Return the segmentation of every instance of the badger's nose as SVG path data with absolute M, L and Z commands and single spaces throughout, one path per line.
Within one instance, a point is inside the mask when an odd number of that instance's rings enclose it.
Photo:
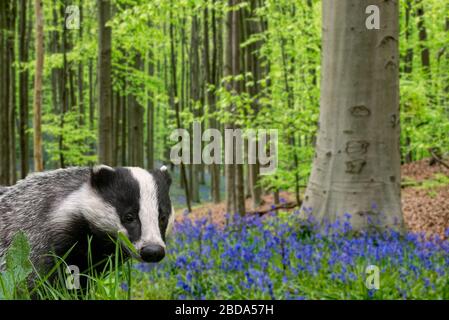
M 165 248 L 160 245 L 151 244 L 143 247 L 140 252 L 141 258 L 146 262 L 158 262 L 160 261 L 164 258 L 165 254 Z

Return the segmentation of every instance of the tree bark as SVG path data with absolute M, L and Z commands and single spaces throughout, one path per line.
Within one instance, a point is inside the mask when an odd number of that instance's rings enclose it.
M 144 135 L 143 128 L 144 113 L 144 109 L 139 103 L 137 97 L 134 92 L 129 95 L 128 116 L 128 157 L 129 165 L 133 166 L 144 167 L 144 155 L 143 148 L 144 144 L 143 139 Z M 143 63 L 140 53 L 136 53 L 134 69 L 141 71 Z M 137 84 L 133 83 L 133 86 L 137 86 Z
M 233 23 L 233 12 L 229 10 L 226 15 L 225 22 L 224 56 L 223 75 L 227 78 L 233 75 L 232 61 L 233 55 L 233 45 L 232 41 Z M 235 173 L 235 166 L 232 162 L 224 165 L 225 169 L 226 193 L 226 207 L 228 213 L 236 213 Z M 228 92 L 232 92 L 232 81 L 228 80 L 225 83 L 225 87 Z M 225 125 L 225 129 L 233 129 L 233 123 L 229 120 Z M 230 7 L 234 5 L 234 0 L 228 0 L 228 6 Z M 233 150 L 229 150 L 227 145 L 225 145 L 225 153 L 233 152 Z M 232 115 L 232 105 L 228 105 L 228 112 Z
M 194 16 L 192 17 L 191 36 L 190 57 L 191 61 L 190 66 L 190 94 L 191 100 L 190 102 L 193 108 L 193 115 L 196 122 L 199 116 L 198 105 L 200 102 L 200 74 L 199 41 L 199 33 L 200 31 L 198 17 Z M 191 200 L 195 202 L 200 202 L 199 191 L 199 165 L 193 163 L 194 152 L 191 152 L 190 179 Z M 191 145 L 193 151 L 193 130 L 190 131 Z
M 98 44 L 99 57 L 98 64 L 98 92 L 99 114 L 99 143 L 98 147 L 99 157 L 99 162 L 110 166 L 113 161 L 113 155 L 112 153 L 113 147 L 112 112 L 111 103 L 111 28 L 104 25 L 111 19 L 111 4 L 110 0 L 98 0 L 99 41 Z
M 16 167 L 16 140 L 15 136 L 16 110 L 16 80 L 15 51 L 16 17 L 17 5 L 16 1 L 9 2 L 9 7 L 7 21 L 7 27 L 8 31 L 7 40 L 7 64 L 9 77 L 8 82 L 8 97 L 9 133 L 8 141 L 9 143 L 8 150 L 9 148 L 9 184 L 15 184 L 17 178 Z
M 170 24 L 169 28 L 170 38 L 170 50 L 171 70 L 172 86 L 173 94 L 172 101 L 175 112 L 176 119 L 176 123 L 178 128 L 182 128 L 180 111 L 179 108 L 179 102 L 176 96 L 177 94 L 177 81 L 176 62 L 176 58 L 174 40 L 174 27 L 172 19 L 172 13 L 170 10 Z M 190 213 L 191 211 L 191 202 L 188 184 L 187 181 L 187 177 L 185 165 L 182 161 L 180 164 L 180 169 L 183 180 L 187 208 Z
M 154 128 L 155 122 L 154 115 L 155 117 L 154 110 L 154 101 L 155 97 L 153 92 L 148 92 L 147 105 L 147 166 L 148 170 L 154 169 L 154 142 L 155 138 L 154 135 L 155 131 Z M 152 52 L 150 50 L 148 57 L 148 75 L 153 78 L 154 75 L 154 64 Z
M 422 0 L 417 0 L 416 3 L 418 22 L 418 26 L 419 36 L 421 51 L 421 61 L 423 69 L 427 74 L 430 74 L 430 52 L 427 43 L 427 30 L 425 25 L 424 16 L 424 4 Z
M 240 16 L 240 9 L 234 9 L 227 12 L 225 25 L 226 29 L 225 52 L 224 77 L 232 76 L 234 77 L 241 74 L 241 55 L 240 48 L 242 37 L 242 32 Z M 235 154 L 236 148 L 234 143 L 233 150 L 226 146 L 225 153 L 230 153 L 234 154 L 234 158 L 230 164 L 225 164 L 227 200 L 227 211 L 231 213 L 236 213 L 245 214 L 245 208 L 244 179 L 243 164 L 237 164 Z M 234 95 L 240 94 L 242 89 L 240 80 L 233 79 L 225 84 L 227 91 Z M 228 108 L 231 118 L 225 126 L 225 129 L 237 129 L 235 122 L 234 116 L 237 112 L 235 103 L 231 103 Z M 234 7 L 240 3 L 240 0 L 228 0 L 228 7 Z
M 29 101 L 28 91 L 29 87 L 29 75 L 27 69 L 23 70 L 21 69 L 19 73 L 19 123 L 20 157 L 20 165 L 21 179 L 25 178 L 29 171 L 29 151 L 28 142 L 29 140 L 28 127 L 29 109 L 28 105 Z M 28 10 L 27 5 L 28 0 L 20 0 L 19 32 L 19 60 L 21 64 L 28 63 L 28 58 L 29 44 L 30 35 L 27 31 L 27 14 Z
M 323 0 L 323 46 L 321 102 L 318 138 L 313 166 L 302 209 L 310 210 L 319 222 L 332 221 L 348 212 L 351 216 L 351 221 L 354 229 L 364 229 L 371 225 L 370 221 L 380 226 L 387 226 L 402 229 L 403 225 L 400 197 L 400 161 L 399 140 L 400 134 L 399 113 L 398 36 L 398 1 L 346 0 Z M 380 8 L 382 29 L 378 30 L 368 30 L 365 25 L 366 16 L 360 13 L 373 3 Z
M 260 87 L 259 82 L 262 76 L 261 59 L 258 55 L 262 44 L 260 40 L 250 45 L 246 52 L 247 68 L 247 72 L 251 73 L 253 85 L 248 87 L 248 92 L 252 100 L 253 117 L 257 116 L 259 109 L 258 97 L 260 94 Z M 248 164 L 248 180 L 249 192 L 251 196 L 251 204 L 253 211 L 261 204 L 262 198 L 261 199 L 262 191 L 259 182 L 260 167 L 259 164 L 257 145 L 256 148 L 256 153 L 255 157 L 256 163 L 252 164 Z M 247 36 L 248 38 L 263 31 L 255 14 L 258 7 L 258 1 L 254 0 L 250 0 L 250 16 L 246 19 L 247 31 Z
M 212 51 L 212 60 L 210 60 L 209 15 L 208 7 L 206 2 L 203 15 L 204 51 L 204 66 L 206 85 L 206 103 L 209 109 L 209 128 L 214 129 L 218 129 L 218 125 L 215 114 L 216 110 L 216 100 L 215 96 L 216 84 L 215 82 L 217 70 L 217 36 L 215 11 L 215 7 L 213 8 L 211 25 L 212 29 L 213 48 Z M 211 196 L 213 203 L 220 203 L 220 172 L 219 164 L 213 163 L 209 166 L 209 170 L 211 178 Z M 212 85 L 215 85 L 214 89 L 207 88 Z M 214 5 L 215 1 L 213 1 Z
M 43 76 L 44 54 L 44 28 L 43 5 L 42 0 L 35 0 L 36 31 L 35 42 L 35 51 L 36 57 L 34 91 L 34 108 L 33 106 L 34 114 L 34 171 L 43 171 L 44 167 L 43 161 L 42 146 L 41 116 L 42 110 L 42 88 Z
M 11 17 L 11 3 L 4 1 L 0 3 L 0 115 L 1 113 L 0 122 L 0 185 L 7 185 L 11 184 L 11 167 L 10 146 L 11 132 L 10 127 L 12 124 L 10 117 L 11 107 L 10 91 L 11 85 L 11 70 L 9 52 L 10 39 L 9 30 L 9 21 Z
M 78 65 L 78 91 L 79 113 L 79 126 L 83 126 L 85 122 L 85 115 L 84 92 L 84 66 L 82 61 L 81 59 Z M 82 44 L 83 38 L 83 0 L 79 0 L 79 18 L 80 23 L 79 30 L 78 39 Z

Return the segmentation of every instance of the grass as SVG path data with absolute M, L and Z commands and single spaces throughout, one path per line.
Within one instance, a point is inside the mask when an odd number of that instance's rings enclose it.
M 305 221 L 297 214 L 282 213 L 262 218 L 254 217 L 227 216 L 226 226 L 216 226 L 206 218 L 192 222 L 188 217 L 176 225 L 172 238 L 168 240 L 169 253 L 161 264 L 147 264 L 130 261 L 121 263 L 120 246 L 117 246 L 117 254 L 108 260 L 107 266 L 103 272 L 88 275 L 88 286 L 86 290 L 68 290 L 66 285 L 67 277 L 63 271 L 60 275 L 62 281 L 55 283 L 44 282 L 36 289 L 37 297 L 43 299 L 449 299 L 449 241 L 438 238 L 426 239 L 423 235 L 407 233 L 403 235 L 392 230 L 383 232 L 357 233 L 352 231 L 348 214 L 346 219 L 329 224 L 320 230 L 311 217 Z M 368 289 L 366 285 L 367 276 L 366 269 L 370 265 L 379 266 L 380 290 Z M 30 298 L 23 293 L 23 275 L 13 288 L 22 288 L 13 294 L 0 296 L 4 298 Z M 24 253 L 14 262 L 20 265 L 27 264 Z

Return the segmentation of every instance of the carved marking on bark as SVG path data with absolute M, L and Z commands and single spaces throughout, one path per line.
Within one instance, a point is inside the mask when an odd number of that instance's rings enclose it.
M 392 60 L 390 60 L 386 62 L 384 66 L 385 70 L 386 69 L 392 68 L 390 69 L 395 70 L 397 66 L 395 62 Z
M 358 105 L 350 108 L 349 110 L 352 116 L 357 117 L 368 117 L 372 114 L 371 113 L 370 109 L 363 105 Z
M 348 161 L 344 164 L 346 164 L 346 173 L 353 174 L 360 174 L 366 164 L 366 161 L 362 159 L 360 159 L 356 160 Z
M 369 142 L 367 141 L 361 140 L 359 141 L 348 141 L 346 145 L 346 153 L 350 155 L 359 154 L 365 154 L 367 151 L 369 146 Z
M 392 114 L 390 120 L 393 128 L 394 128 L 399 124 L 399 120 L 396 114 Z
M 397 42 L 397 39 L 394 37 L 390 35 L 385 36 L 382 40 L 381 40 L 377 46 L 378 47 L 385 46 L 388 42 L 392 41 Z
M 343 133 L 348 134 L 353 134 L 353 131 L 351 130 L 344 130 Z
M 331 151 L 328 151 L 326 154 L 327 157 L 331 157 L 332 153 Z

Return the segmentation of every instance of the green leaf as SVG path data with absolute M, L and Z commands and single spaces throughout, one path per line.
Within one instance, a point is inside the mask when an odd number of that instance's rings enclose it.
M 29 259 L 30 247 L 26 235 L 22 232 L 20 232 L 15 235 L 9 248 L 5 256 L 5 263 L 6 271 L 0 275 L 0 299 L 30 298 L 29 297 L 26 280 L 32 271 L 32 266 Z
M 29 259 L 30 251 L 30 247 L 26 236 L 24 232 L 20 231 L 14 237 L 10 247 L 6 255 L 6 270 L 13 274 L 15 282 L 20 282 L 25 280 L 32 271 L 32 267 L 31 263 Z
M 137 255 L 139 254 L 134 246 L 125 234 L 121 232 L 119 232 L 118 235 L 119 240 L 133 253 Z

